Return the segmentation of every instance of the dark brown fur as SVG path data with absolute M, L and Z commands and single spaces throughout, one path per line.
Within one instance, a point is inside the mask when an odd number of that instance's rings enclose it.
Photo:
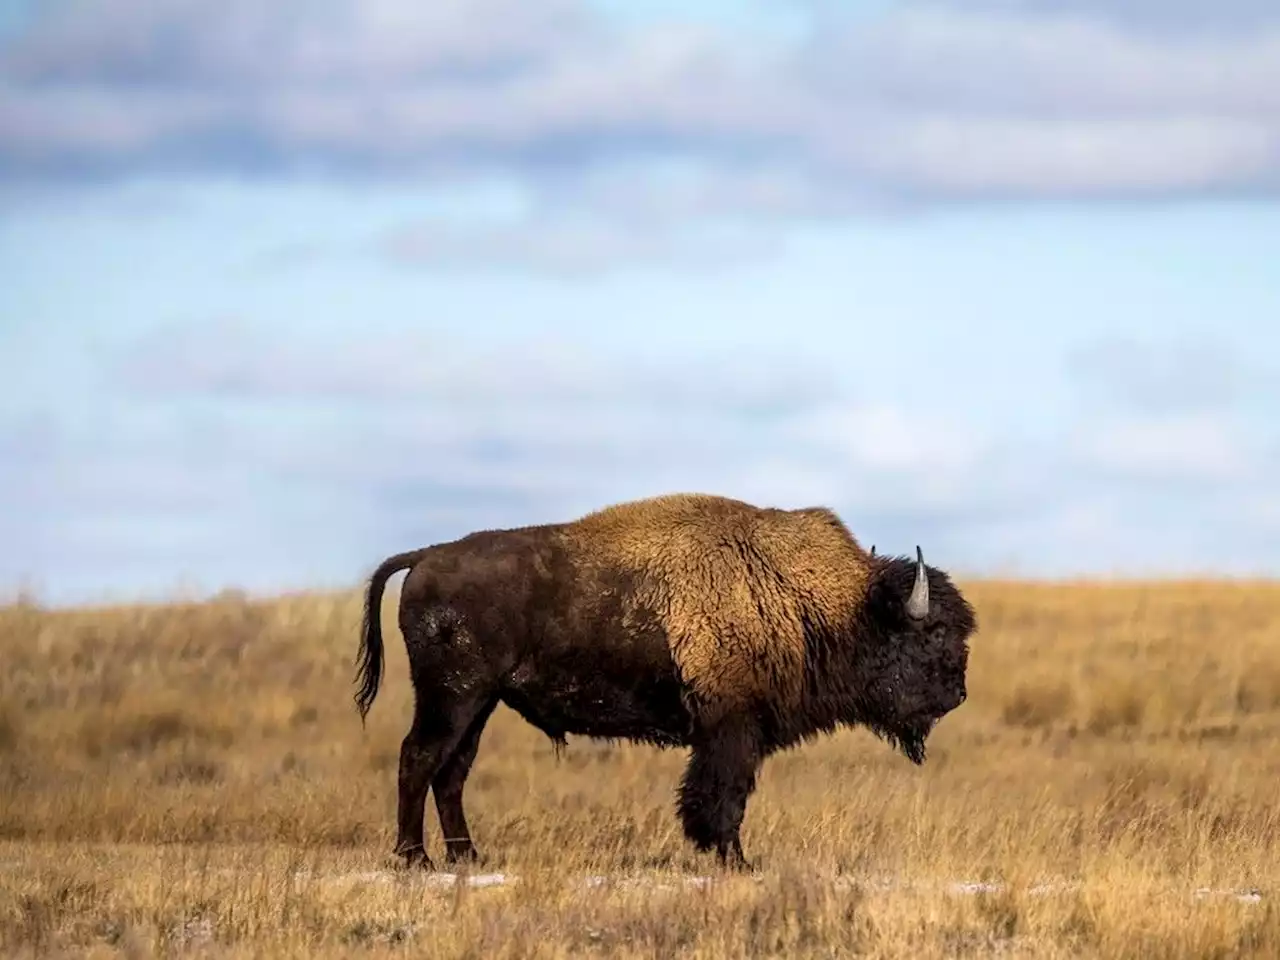
M 931 602 L 928 617 L 916 622 L 904 610 L 917 570 L 911 559 L 866 554 L 835 514 L 824 508 L 768 509 L 721 497 L 681 494 L 619 504 L 569 523 L 477 532 L 458 540 L 391 557 L 371 577 L 366 597 L 356 702 L 363 720 L 379 688 L 384 658 L 378 612 L 386 582 L 396 571 L 408 568 L 399 603 L 399 623 L 407 645 L 415 700 L 415 717 L 401 747 L 397 853 L 427 865 L 423 829 L 425 794 L 433 787 L 449 860 L 475 855 L 460 797 L 486 720 L 501 701 L 561 745 L 569 734 L 693 748 L 678 796 L 684 831 L 699 849 L 715 849 L 723 862 L 744 865 L 738 831 L 761 763 L 767 755 L 843 725 L 864 725 L 898 746 L 911 761 L 923 763 L 925 739 L 938 719 L 964 701 L 968 640 L 976 627 L 973 610 L 943 572 L 926 567 Z

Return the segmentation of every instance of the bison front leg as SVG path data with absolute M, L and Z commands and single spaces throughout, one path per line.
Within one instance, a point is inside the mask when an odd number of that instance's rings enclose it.
M 679 789 L 679 810 L 685 834 L 701 852 L 715 848 L 720 864 L 736 869 L 748 869 L 751 865 L 743 855 L 740 839 L 740 827 L 745 814 L 747 800 L 755 787 L 757 774 L 763 757 L 757 732 L 750 723 L 725 721 L 695 736 L 691 756 Z

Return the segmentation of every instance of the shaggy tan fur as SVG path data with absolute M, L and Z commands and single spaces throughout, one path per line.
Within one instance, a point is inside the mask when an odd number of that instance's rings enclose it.
M 820 507 L 787 510 L 757 507 L 734 499 L 702 494 L 673 494 L 616 505 L 591 513 L 565 527 L 565 537 L 575 554 L 575 562 L 589 569 L 622 569 L 640 576 L 640 589 L 625 616 L 630 623 L 657 616 L 668 634 L 673 658 L 683 679 L 704 703 L 728 711 L 765 699 L 783 708 L 797 704 L 803 690 L 805 643 L 802 617 L 838 624 L 853 616 L 866 591 L 869 557 L 833 511 Z

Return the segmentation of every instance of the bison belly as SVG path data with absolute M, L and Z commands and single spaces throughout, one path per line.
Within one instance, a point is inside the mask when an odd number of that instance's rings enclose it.
M 646 644 L 647 649 L 610 647 L 605 649 L 580 647 L 542 650 L 526 658 L 512 673 L 501 695 L 504 702 L 549 737 L 560 741 L 567 734 L 609 739 L 623 739 L 663 746 L 687 745 L 690 717 L 682 697 L 682 688 L 668 651 Z

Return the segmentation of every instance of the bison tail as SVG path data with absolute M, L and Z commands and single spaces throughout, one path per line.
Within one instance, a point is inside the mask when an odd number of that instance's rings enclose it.
M 387 580 L 398 571 L 409 568 L 423 555 L 424 551 L 420 550 L 390 556 L 380 564 L 369 579 L 365 595 L 361 635 L 355 681 L 359 686 L 354 698 L 363 726 L 368 712 L 377 694 L 382 677 L 384 657 L 381 624 L 381 603 Z

